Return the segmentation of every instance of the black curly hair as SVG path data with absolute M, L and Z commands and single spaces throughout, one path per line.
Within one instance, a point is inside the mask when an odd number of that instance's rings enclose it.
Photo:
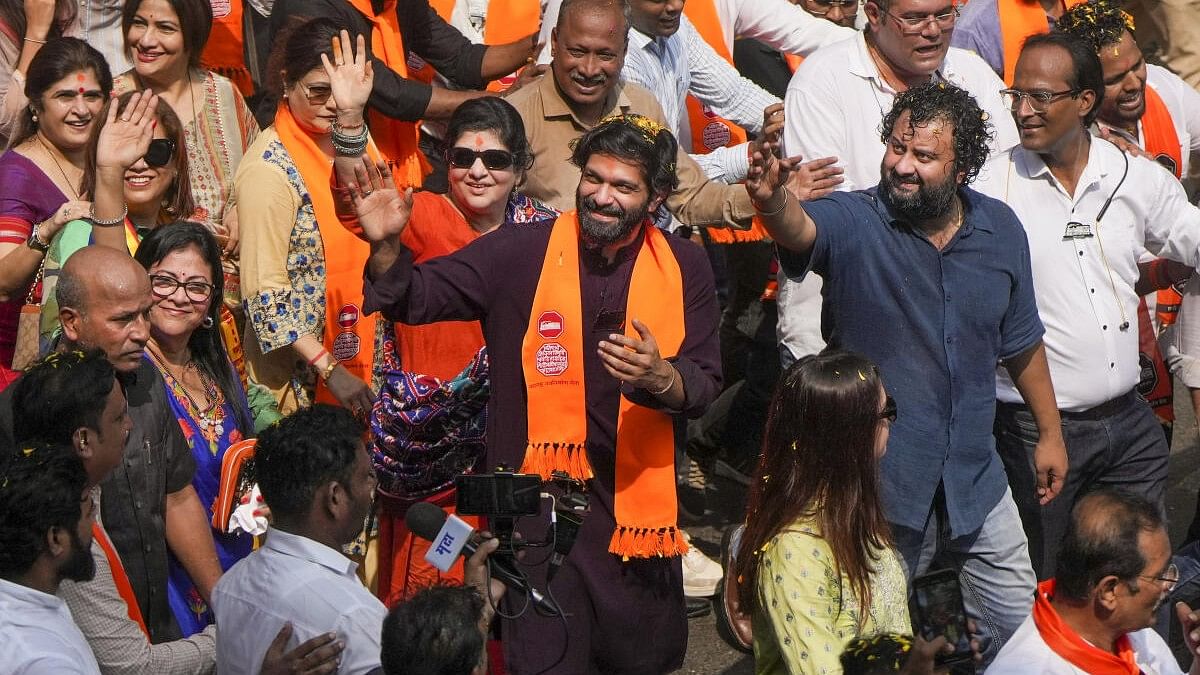
M 12 580 L 26 573 L 47 548 L 47 534 L 52 528 L 75 532 L 82 514 L 81 498 L 88 478 L 81 460 L 70 446 L 36 442 L 17 446 L 16 450 L 3 448 L 9 455 L 0 476 L 0 556 L 0 579 Z
M 881 139 L 886 145 L 891 138 L 895 124 L 904 111 L 911 113 L 908 122 L 911 127 L 921 126 L 934 121 L 942 121 L 952 125 L 955 151 L 954 161 L 955 173 L 963 172 L 965 176 L 962 184 L 967 185 L 976 177 L 988 157 L 990 144 L 993 139 L 993 129 L 987 114 L 978 105 L 973 97 L 964 90 L 946 82 L 931 82 L 907 90 L 897 97 L 891 110 L 885 115 L 881 127 Z
M 1054 32 L 1069 35 L 1087 43 L 1098 53 L 1103 47 L 1113 45 L 1119 42 L 1126 31 L 1134 34 L 1134 21 L 1131 15 L 1123 10 L 1120 3 L 1109 0 L 1089 0 L 1068 9 L 1056 22 Z
M 648 118 L 633 114 L 626 114 L 607 117 L 573 143 L 571 162 L 582 170 L 592 154 L 603 154 L 641 166 L 652 196 L 667 196 L 677 188 L 676 159 L 679 146 L 673 134 Z

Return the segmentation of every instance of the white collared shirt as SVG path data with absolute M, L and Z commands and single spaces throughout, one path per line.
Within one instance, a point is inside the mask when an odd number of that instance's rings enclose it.
M 761 132 L 764 108 L 780 101 L 760 87 L 743 77 L 706 42 L 686 16 L 681 16 L 679 30 L 671 36 L 652 38 L 631 27 L 629 31 L 629 44 L 622 74 L 623 80 L 641 85 L 655 94 L 681 146 L 689 149 L 692 145 L 691 132 L 685 102 L 689 92 L 713 112 L 753 133 Z M 744 179 L 748 168 L 748 155 L 745 144 L 732 147 L 721 147 L 708 154 L 693 156 L 710 179 L 731 183 Z
M 64 601 L 57 597 L 10 581 L 0 579 L 0 673 L 7 675 L 40 675 L 46 673 L 54 673 L 99 675 L 99 669 L 93 654 L 84 637 L 74 622 Z
M 852 40 L 843 41 L 821 49 L 804 60 L 791 79 L 785 99 L 784 147 L 787 156 L 801 155 L 807 160 L 836 156 L 845 172 L 841 190 L 865 189 L 878 184 L 885 144 L 879 139 L 881 122 L 893 104 L 897 92 L 883 80 L 868 52 L 865 37 L 860 33 Z M 1004 84 L 978 55 L 951 47 L 936 77 L 963 88 L 974 96 L 981 109 L 989 115 L 996 132 L 990 151 L 995 155 L 1019 143 L 1015 125 L 999 94 Z
M 217 646 L 217 672 L 227 675 L 239 673 L 257 675 L 267 648 L 285 623 L 290 621 L 295 628 L 288 649 L 323 633 L 334 632 L 345 644 L 338 673 L 345 675 L 368 672 L 380 666 L 381 630 L 387 609 L 356 577 L 357 565 L 338 551 L 310 539 L 272 528 L 263 546 L 236 564 L 222 576 L 213 591 L 212 604 L 220 634 Z
M 1181 176 L 1186 180 L 1194 163 L 1200 160 L 1200 92 L 1193 88 L 1175 74 L 1159 66 L 1147 64 L 1147 87 L 1154 89 L 1171 115 L 1174 128 L 1181 147 Z M 1137 127 L 1137 137 L 1130 139 L 1141 147 L 1145 147 L 1143 122 L 1139 121 Z M 1113 130 L 1125 137 L 1129 135 L 1119 130 Z
M 1139 380 L 1137 296 L 1133 288 L 1139 276 L 1137 264 L 1143 250 L 1193 266 L 1200 264 L 1200 210 L 1188 203 L 1182 185 L 1162 167 L 1147 159 L 1127 156 L 1107 141 L 1093 138 L 1087 163 L 1071 197 L 1036 154 L 1019 147 L 988 162 L 972 187 L 1007 203 L 1022 222 L 1028 237 L 1039 314 L 1045 327 L 1044 341 L 1059 410 L 1084 411 L 1130 391 Z M 1005 369 L 998 368 L 997 398 L 1005 403 L 1023 401 Z M 1080 222 L 1095 236 L 1065 239 L 1067 222 Z M 1098 227 L 1095 219 L 1111 196 L 1110 203 Z M 1129 172 L 1121 182 L 1127 159 Z
M 1040 675 L 1094 675 L 1076 667 L 1050 648 L 1038 630 L 1031 614 L 1004 645 L 987 671 L 989 675 L 1027 675 L 1036 673 Z M 1183 675 L 1168 645 L 1153 629 L 1147 628 L 1127 634 L 1136 664 L 1144 675 Z

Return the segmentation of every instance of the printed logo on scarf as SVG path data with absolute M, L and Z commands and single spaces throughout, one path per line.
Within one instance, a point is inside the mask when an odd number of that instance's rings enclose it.
M 361 347 L 361 342 L 359 336 L 353 332 L 353 328 L 359 321 L 361 315 L 358 307 L 353 304 L 346 304 L 339 310 L 337 322 L 342 331 L 333 339 L 332 354 L 339 362 L 351 359 L 358 355 Z
M 538 320 L 538 333 L 543 339 L 550 340 L 556 339 L 563 334 L 565 321 L 562 315 L 556 311 L 550 310 L 542 313 Z
M 568 369 L 568 352 L 560 343 L 551 342 L 541 346 L 535 354 L 535 366 L 538 372 L 547 377 L 555 377 L 560 375 Z

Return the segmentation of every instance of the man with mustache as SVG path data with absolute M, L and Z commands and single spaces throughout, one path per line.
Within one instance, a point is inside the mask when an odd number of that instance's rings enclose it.
M 1136 389 L 1141 371 L 1138 348 L 1139 253 L 1144 250 L 1193 267 L 1200 262 L 1200 210 L 1189 204 L 1181 184 L 1168 172 L 1147 158 L 1131 156 L 1088 132 L 1106 96 L 1100 61 L 1090 44 L 1059 32 L 1029 38 L 1017 62 L 1013 85 L 1005 94 L 1021 135 L 1021 145 L 990 161 L 982 173 L 977 189 L 1010 204 L 1028 233 L 1038 310 L 1046 329 L 1044 340 L 1072 471 L 1055 503 L 1038 505 L 1031 460 L 1039 432 L 1030 425 L 1029 401 L 1003 372 L 998 373 L 995 435 L 1020 512 L 1040 579 L 1054 577 L 1059 547 L 1075 498 L 1096 484 L 1116 485 L 1141 495 L 1163 508 L 1170 447 L 1149 405 Z M 1145 277 L 1168 273 L 1151 267 Z
M 988 669 L 989 675 L 1112 673 L 1183 675 L 1175 656 L 1161 637 L 1152 628 L 1157 611 L 1179 579 L 1179 571 L 1172 562 L 1170 542 L 1160 506 L 1136 494 L 1104 486 L 1083 496 L 1075 506 L 1063 537 L 1061 564 L 1056 578 L 1039 583 L 1034 609 Z M 1171 608 L 1183 625 L 1183 633 L 1191 658 L 1190 673 L 1200 673 L 1200 660 L 1196 657 L 1200 634 L 1195 633 L 1200 617 L 1181 601 Z
M 720 390 L 716 299 L 712 273 L 702 248 L 656 229 L 652 217 L 675 187 L 678 146 L 672 134 L 650 118 L 627 114 L 603 119 L 576 142 L 571 159 L 582 175 L 576 189 L 576 208 L 552 222 L 505 226 L 450 255 L 413 266 L 411 253 L 399 243 L 409 208 L 385 174 L 372 177 L 368 198 L 356 195 L 356 209 L 372 248 L 365 281 L 366 313 L 382 310 L 386 319 L 414 324 L 446 320 L 481 320 L 492 364 L 485 467 L 508 466 L 547 476 L 557 470 L 586 482 L 591 504 L 575 543 L 549 587 L 566 615 L 566 635 L 560 620 L 530 612 L 502 624 L 507 669 L 513 672 L 564 672 L 663 673 L 681 667 L 688 635 L 680 557 L 688 549 L 677 523 L 672 415 L 699 416 Z M 516 526 L 527 542 L 546 540 L 547 518 L 522 518 Z M 548 564 L 525 568 L 532 587 L 547 590 Z M 504 601 L 507 616 L 521 611 L 522 594 L 509 592 Z M 630 639 L 632 625 L 648 639 Z
M 1018 516 L 991 433 L 995 404 L 995 364 L 1002 363 L 1031 407 L 1041 436 L 1034 454 L 1039 498 L 1053 500 L 1068 473 L 1034 294 L 1025 235 L 1010 208 L 967 187 L 987 158 L 991 130 L 983 112 L 966 91 L 945 83 L 928 83 L 901 93 L 883 121 L 880 138 L 886 145 L 877 188 L 840 193 L 800 204 L 780 185 L 797 160 L 779 160 L 770 152 L 756 153 L 746 186 L 778 247 L 782 270 L 793 279 L 814 272 L 824 277 L 823 333 L 830 346 L 860 352 L 877 363 L 900 413 L 892 429 L 881 469 L 883 505 L 892 527 L 893 543 L 905 561 L 910 577 L 924 573 L 936 557 L 957 568 L 967 610 L 983 631 L 984 659 L 991 658 L 1028 613 L 1035 582 Z M 768 151 L 777 147 L 778 124 L 768 128 Z

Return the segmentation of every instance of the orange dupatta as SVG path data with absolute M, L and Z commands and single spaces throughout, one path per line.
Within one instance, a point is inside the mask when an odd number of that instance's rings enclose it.
M 587 455 L 587 417 L 584 372 L 584 323 L 580 293 L 579 225 L 575 210 L 562 213 L 553 225 L 522 347 L 522 363 L 527 394 L 528 440 L 522 471 L 537 473 L 548 479 L 552 471 L 561 470 L 582 481 L 594 477 Z M 671 416 L 661 411 L 637 405 L 621 396 L 617 421 L 614 515 L 617 524 L 608 551 L 625 558 L 681 555 L 688 550 L 678 526 L 674 466 L 674 436 Z M 684 339 L 683 285 L 681 271 L 664 235 L 655 226 L 643 225 L 645 233 L 633 269 L 626 308 L 627 333 L 637 334 L 630 324 L 635 317 L 645 322 L 652 329 L 664 359 L 676 355 Z
M 513 42 L 529 35 L 533 27 L 537 27 L 541 20 L 540 3 L 536 0 L 506 0 L 502 2 L 489 3 L 483 34 L 484 38 L 483 43 L 487 45 L 501 45 Z M 449 23 L 457 0 L 430 0 L 430 4 L 443 20 Z M 487 87 L 489 91 L 500 92 L 508 88 L 516 78 L 516 71 L 499 79 L 491 81 Z
M 1173 173 L 1177 179 L 1181 178 L 1182 166 L 1181 146 L 1170 111 L 1154 88 L 1148 84 L 1144 87 L 1145 111 L 1142 118 L 1142 148 L 1157 161 Z M 1177 318 L 1182 301 L 1182 295 L 1174 287 L 1158 290 L 1156 313 L 1160 323 L 1164 327 L 1173 324 Z
M 326 315 L 322 343 L 334 358 L 352 374 L 367 383 L 371 383 L 375 340 L 375 320 L 362 315 L 363 297 L 362 273 L 369 254 L 369 245 L 350 231 L 338 219 L 330 186 L 332 175 L 331 162 L 308 133 L 301 129 L 285 103 L 281 101 L 275 117 L 275 129 L 306 185 L 325 253 Z M 337 401 L 320 380 L 317 384 L 317 401 L 339 405 Z
M 100 546 L 109 565 L 114 583 L 119 595 L 126 604 L 129 618 L 136 623 L 149 640 L 149 634 L 130 582 L 120 559 L 104 528 L 98 522 L 93 522 L 92 527 L 93 540 Z
M 1038 584 L 1033 611 L 1033 619 L 1040 635 L 1050 649 L 1072 665 L 1088 673 L 1115 675 L 1140 675 L 1141 671 L 1137 664 L 1128 636 L 1122 635 L 1116 642 L 1117 654 L 1110 653 L 1094 646 L 1082 639 L 1056 612 L 1050 602 L 1055 586 L 1055 579 L 1049 579 Z
M 213 15 L 213 22 L 210 36 L 201 54 L 201 66 L 231 80 L 244 97 L 250 97 L 254 92 L 253 80 L 245 63 L 242 0 L 203 0 L 211 3 Z
M 998 10 L 1003 53 L 1003 79 L 1007 87 L 1012 85 L 1016 63 L 1024 42 L 1028 36 L 1048 32 L 1049 24 L 1045 10 L 1037 0 L 998 0 Z M 1085 0 L 1062 0 L 1063 9 L 1068 9 Z
M 368 114 L 368 118 L 372 139 L 392 169 L 396 184 L 402 189 L 406 187 L 419 187 L 430 169 L 418 146 L 419 134 L 417 123 L 397 120 L 372 110 Z M 349 0 L 350 4 L 372 24 L 371 39 L 371 53 L 382 61 L 401 78 L 408 78 L 407 54 L 404 47 L 396 8 L 397 0 L 388 0 L 379 15 L 375 15 L 370 0 Z M 314 185 L 306 179 L 306 185 Z

